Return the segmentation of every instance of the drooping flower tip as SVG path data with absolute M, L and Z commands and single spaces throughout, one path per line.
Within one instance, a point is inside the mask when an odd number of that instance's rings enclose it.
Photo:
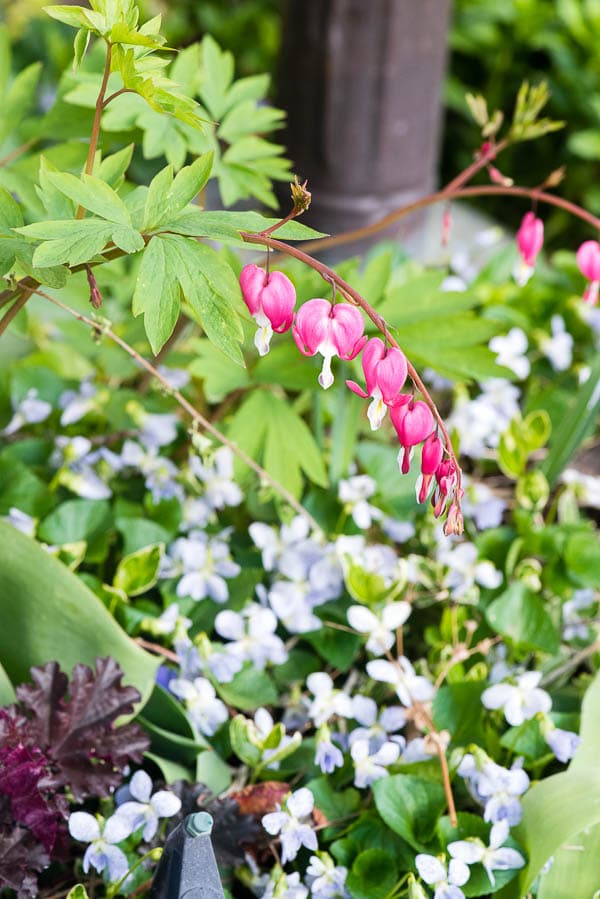
M 544 226 L 542 220 L 536 217 L 532 211 L 528 211 L 524 216 L 517 234 L 517 243 L 520 255 L 527 266 L 534 267 L 538 255 L 543 245 L 544 237 Z
M 589 282 L 583 295 L 584 301 L 591 305 L 597 305 L 598 301 L 600 282 L 600 243 L 594 240 L 589 240 L 582 243 L 577 252 L 577 263 L 581 272 Z
M 260 355 L 264 355 L 268 352 L 273 331 L 280 333 L 287 331 L 292 326 L 296 296 L 296 292 L 293 284 L 284 273 L 277 271 L 267 273 L 257 265 L 249 264 L 243 268 L 239 279 L 244 301 L 258 326 L 254 341 Z
M 303 304 L 298 311 L 293 328 L 294 339 L 301 353 L 307 357 L 320 353 L 324 358 L 323 366 L 318 381 L 325 390 L 333 384 L 334 378 L 331 368 L 331 360 L 335 355 L 344 360 L 354 359 L 366 344 L 368 338 L 364 334 L 364 320 L 360 311 L 349 304 L 339 303 L 335 305 L 322 298 L 314 298 Z
M 523 218 L 516 237 L 518 249 L 521 257 L 521 263 L 514 272 L 515 280 L 520 287 L 525 285 L 533 273 L 537 257 L 543 245 L 544 237 L 544 228 L 542 220 L 536 217 L 533 211 L 528 211 Z

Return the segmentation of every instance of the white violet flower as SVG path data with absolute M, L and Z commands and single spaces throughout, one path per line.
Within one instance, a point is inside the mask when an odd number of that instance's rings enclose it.
M 442 863 L 439 858 L 426 854 L 418 854 L 414 860 L 420 877 L 426 883 L 434 888 L 434 899 L 465 899 L 464 894 L 460 887 L 468 881 L 470 874 L 468 866 L 458 859 L 451 859 L 448 866 Z
M 154 837 L 158 829 L 159 819 L 170 817 L 178 813 L 181 808 L 181 800 L 172 792 L 165 790 L 161 790 L 152 795 L 152 780 L 144 770 L 138 770 L 133 776 L 128 785 L 129 792 L 133 799 L 125 802 L 118 806 L 115 814 L 127 824 L 132 833 L 143 827 L 143 838 L 147 843 Z
M 317 837 L 310 822 L 310 817 L 314 807 L 314 796 L 308 788 L 302 788 L 289 795 L 282 807 L 276 811 L 263 816 L 262 821 L 263 826 L 268 833 L 273 836 L 280 835 L 281 851 L 281 861 L 283 865 L 294 859 L 302 845 L 314 852 L 318 846 Z
M 503 682 L 492 685 L 483 692 L 481 699 L 484 706 L 489 709 L 494 710 L 502 708 L 507 722 L 513 726 L 518 726 L 531 719 L 539 712 L 548 713 L 552 706 L 552 700 L 547 692 L 538 687 L 542 676 L 541 672 L 531 671 L 518 676 L 516 685 Z
M 99 874 L 106 873 L 108 881 L 114 883 L 120 881 L 127 873 L 129 869 L 129 863 L 125 854 L 116 844 L 126 839 L 132 832 L 128 822 L 115 814 L 107 819 L 102 826 L 94 816 L 86 812 L 74 812 L 69 816 L 68 825 L 69 832 L 74 839 L 91 844 L 86 849 L 83 860 L 83 873 L 88 873 L 91 865 Z

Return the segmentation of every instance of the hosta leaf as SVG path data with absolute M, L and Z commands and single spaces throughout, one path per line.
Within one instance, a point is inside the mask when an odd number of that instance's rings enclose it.
M 145 702 L 152 688 L 158 660 L 140 649 L 121 629 L 99 599 L 67 568 L 49 555 L 35 542 L 0 520 L 0 593 L 3 611 L 3 626 L 0 630 L 0 660 L 13 683 L 26 681 L 30 666 L 46 663 L 49 659 L 58 659 L 63 667 L 70 670 L 79 661 L 93 666 L 96 657 L 112 655 L 125 671 L 124 681 L 139 688 Z

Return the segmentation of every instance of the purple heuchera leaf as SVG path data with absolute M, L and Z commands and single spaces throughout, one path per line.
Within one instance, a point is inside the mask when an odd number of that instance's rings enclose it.
M 122 672 L 114 659 L 96 659 L 96 672 L 81 664 L 74 667 L 70 683 L 57 662 L 31 669 L 32 683 L 17 687 L 17 703 L 0 709 L 0 889 L 6 886 L 17 891 L 20 898 L 37 894 L 37 874 L 54 858 L 60 857 L 67 843 L 66 819 L 69 805 L 63 792 L 67 787 L 76 801 L 109 795 L 121 781 L 123 769 L 131 762 L 140 762 L 149 742 L 147 735 L 134 723 L 115 727 L 116 719 L 131 713 L 140 696 L 135 688 L 121 686 Z
M 76 801 L 81 801 L 91 795 L 101 797 L 109 795 L 122 779 L 121 772 L 130 761 L 139 762 L 149 745 L 148 737 L 136 724 L 128 724 L 117 728 L 113 725 L 117 718 L 131 713 L 141 694 L 134 688 L 121 686 L 122 672 L 114 658 L 96 659 L 96 673 L 82 663 L 74 667 L 70 684 L 55 662 L 32 669 L 33 685 L 21 685 L 16 690 L 19 701 L 31 714 L 29 725 L 35 744 L 44 749 L 52 761 L 56 787 L 69 785 Z

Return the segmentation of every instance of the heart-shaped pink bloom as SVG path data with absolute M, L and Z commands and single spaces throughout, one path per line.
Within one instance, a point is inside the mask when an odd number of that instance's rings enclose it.
M 532 210 L 525 214 L 523 218 L 517 234 L 517 243 L 520 255 L 527 266 L 534 268 L 536 259 L 543 245 L 544 237 L 544 226 L 542 220 L 536 217 Z
M 412 400 L 391 406 L 390 415 L 399 440 L 404 450 L 401 463 L 401 470 L 405 475 L 410 467 L 410 448 L 424 441 L 434 429 L 434 421 L 432 413 L 428 406 L 422 401 L 416 401 Z
M 421 503 L 425 502 L 434 476 L 442 460 L 443 454 L 443 446 L 438 436 L 432 432 L 423 444 L 421 460 L 421 475 L 417 482 L 417 500 Z
M 367 342 L 363 350 L 361 359 L 366 382 L 366 392 L 355 382 L 350 380 L 346 381 L 347 386 L 355 393 L 363 398 L 372 397 L 374 401 L 369 405 L 368 416 L 373 431 L 379 428 L 387 411 L 387 407 L 393 405 L 407 377 L 407 361 L 402 351 L 394 347 L 386 348 L 382 340 L 378 338 L 373 338 Z
M 600 281 L 600 244 L 594 240 L 584 241 L 577 251 L 577 263 L 583 275 L 587 278 L 590 283 L 584 292 L 583 299 L 591 305 L 596 305 L 598 302 L 598 297 Z
M 518 249 L 522 260 L 521 265 L 515 270 L 514 275 L 518 284 L 522 286 L 528 281 L 532 274 L 535 266 L 537 256 L 543 246 L 544 236 L 544 226 L 542 220 L 536 217 L 534 213 L 530 211 L 524 215 L 516 237 Z
M 323 366 L 318 381 L 325 390 L 333 384 L 334 379 L 331 369 L 331 360 L 335 355 L 344 360 L 351 360 L 359 353 L 367 341 L 364 331 L 364 320 L 360 310 L 348 304 L 342 303 L 334 305 L 322 298 L 315 298 L 303 304 L 297 312 L 293 329 L 294 340 L 303 355 L 310 356 L 320 353 L 324 358 Z
M 286 275 L 278 271 L 267 273 L 257 265 L 249 264 L 243 268 L 239 279 L 244 301 L 258 326 L 254 341 L 260 355 L 264 355 L 268 352 L 273 331 L 283 333 L 291 327 L 293 320 L 293 312 L 296 300 L 296 292 L 293 284 Z

